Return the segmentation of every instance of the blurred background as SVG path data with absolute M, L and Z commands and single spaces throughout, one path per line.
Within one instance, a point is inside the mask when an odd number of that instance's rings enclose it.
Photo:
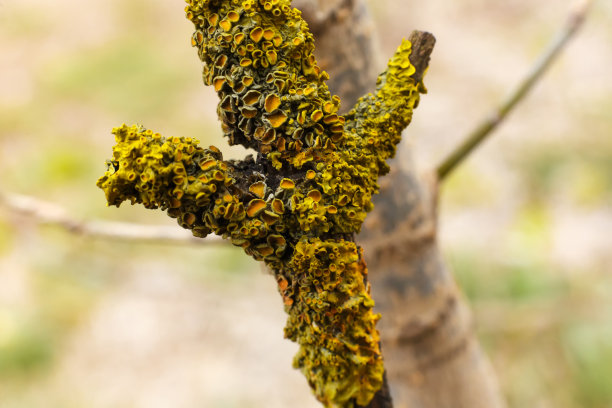
M 297 346 L 283 339 L 284 312 L 272 278 L 239 250 L 222 245 L 119 242 L 82 238 L 0 208 L 0 406 L 4 408 L 57 407 L 67 408 L 318 407 L 301 375 L 290 367 Z M 612 408 L 612 45 L 612 1 L 598 1 L 586 25 L 553 68 L 496 134 L 463 165 L 442 188 L 440 241 L 447 259 L 474 310 L 478 333 L 493 362 L 510 407 Z M 183 1 L 107 0 L 0 0 L 0 191 L 25 194 L 61 205 L 76 219 L 98 218 L 156 225 L 175 225 L 163 214 L 130 207 L 108 208 L 94 181 L 103 174 L 114 141 L 109 129 L 124 123 L 140 123 L 167 136 L 191 136 L 220 147 L 226 157 L 240 157 L 245 152 L 225 145 L 215 115 L 216 95 L 201 84 L 201 65 L 189 43 L 192 28 L 183 15 Z M 422 171 L 432 168 L 496 105 L 530 67 L 564 21 L 571 2 L 558 0 L 454 1 L 371 0 L 386 55 L 391 55 L 400 40 L 413 29 L 431 30 L 438 40 L 426 81 L 430 93 L 422 101 L 403 146 L 411 148 Z

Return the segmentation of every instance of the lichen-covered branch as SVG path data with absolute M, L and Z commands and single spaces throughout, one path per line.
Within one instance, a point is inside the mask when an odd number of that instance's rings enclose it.
M 409 59 L 412 44 L 404 41 L 379 79 L 376 94 L 363 97 L 345 119 L 338 114 L 340 99 L 331 95 L 326 85 L 327 73 L 320 69 L 313 55 L 314 40 L 298 10 L 290 8 L 290 0 L 187 0 L 186 15 L 196 26 L 192 42 L 204 64 L 203 82 L 214 87 L 220 98 L 217 112 L 229 142 L 258 150 L 257 156 L 240 161 L 224 161 L 217 147 L 199 148 L 197 140 L 189 138 L 166 138 L 142 127 L 123 125 L 113 130 L 117 142 L 106 173 L 98 182 L 111 206 L 126 201 L 164 210 L 199 238 L 213 232 L 224 237 L 273 269 L 288 317 L 285 336 L 301 344 L 293 364 L 303 372 L 318 399 L 327 407 L 348 407 L 368 404 L 382 385 L 384 369 L 372 301 L 362 252 L 353 239 L 372 205 L 371 198 L 378 190 L 377 178 L 389 170 L 384 160 L 393 156 L 403 128 L 407 126 L 424 87 Z
M 367 95 L 359 99 L 354 109 L 347 114 L 347 128 L 358 136 L 354 138 L 361 143 L 360 148 L 369 151 L 371 156 L 376 162 L 376 170 L 379 175 L 386 174 L 389 168 L 385 161 L 395 156 L 396 148 L 401 138 L 401 133 L 411 121 L 413 109 L 417 107 L 420 99 L 420 94 L 427 92 L 421 81 L 415 81 L 413 77 L 417 71 L 411 63 L 409 58 L 412 51 L 412 45 L 410 41 L 404 40 L 393 57 L 389 62 L 387 71 L 379 76 L 375 93 Z

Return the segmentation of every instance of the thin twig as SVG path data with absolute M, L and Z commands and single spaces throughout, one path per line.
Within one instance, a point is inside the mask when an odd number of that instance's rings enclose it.
M 0 207 L 4 207 L 13 214 L 22 216 L 38 224 L 52 225 L 61 228 L 69 233 L 89 238 L 120 241 L 158 242 L 185 244 L 225 244 L 224 240 L 216 236 L 212 236 L 205 239 L 195 238 L 188 232 L 174 226 L 158 226 L 100 220 L 81 220 L 73 218 L 66 210 L 59 206 L 33 197 L 0 191 Z
M 465 138 L 463 143 L 446 158 L 437 168 L 437 173 L 439 180 L 443 180 L 479 145 L 494 131 L 520 101 L 525 97 L 554 61 L 583 23 L 593 0 L 578 0 L 574 5 L 564 26 L 527 74 L 504 102 Z

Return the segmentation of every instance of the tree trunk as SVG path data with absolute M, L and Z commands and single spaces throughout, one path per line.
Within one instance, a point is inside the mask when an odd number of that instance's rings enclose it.
M 385 363 L 395 407 L 426 408 L 500 408 L 504 406 L 494 373 L 475 336 L 470 312 L 441 256 L 436 240 L 437 228 L 437 183 L 433 177 L 421 178 L 409 164 L 411 160 L 404 151 L 400 161 L 408 171 L 396 169 L 388 176 L 382 179 L 382 192 L 375 200 L 375 210 L 368 216 L 358 240 L 363 245 L 370 272 L 369 276 L 377 309 L 383 316 L 379 324 L 385 358 Z M 373 24 L 363 0 L 295 0 L 294 5 L 302 10 L 317 40 L 317 57 L 323 68 L 330 72 L 332 80 L 328 82 L 332 92 L 341 96 L 344 107 L 352 106 L 358 97 L 373 89 L 380 64 L 377 40 Z
M 385 62 L 381 56 L 376 35 L 375 25 L 369 14 L 365 1 L 361 0 L 293 0 L 293 6 L 301 10 L 303 15 L 316 39 L 316 47 L 315 54 L 320 66 L 331 74 L 327 83 L 331 91 L 341 97 L 341 109 L 347 109 L 353 106 L 359 97 L 368 92 L 374 90 L 377 78 Z
M 494 373 L 475 336 L 470 312 L 441 256 L 436 240 L 437 222 L 436 206 L 437 186 L 433 178 L 420 180 L 411 172 L 397 171 L 383 179 L 385 186 L 383 194 L 376 200 L 376 208 L 364 225 L 364 230 L 359 238 L 364 246 L 370 269 L 373 294 L 378 310 L 383 316 L 379 324 L 385 357 L 385 363 L 396 407 L 451 408 L 492 408 L 504 406 Z

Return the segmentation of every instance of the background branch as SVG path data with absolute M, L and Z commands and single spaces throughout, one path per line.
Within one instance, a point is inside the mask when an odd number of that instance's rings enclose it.
M 573 6 L 565 24 L 531 69 L 501 105 L 497 108 L 465 138 L 463 142 L 437 167 L 437 173 L 439 180 L 443 180 L 489 136 L 502 122 L 519 102 L 523 100 L 529 92 L 555 60 L 581 26 L 591 5 L 594 0 L 579 0 Z
M 220 237 L 210 236 L 204 240 L 194 237 L 188 232 L 174 226 L 151 226 L 134 223 L 114 222 L 103 220 L 82 220 L 74 218 L 63 208 L 55 204 L 29 196 L 10 193 L 0 191 L 0 205 L 12 214 L 24 217 L 38 224 L 51 225 L 62 229 L 69 233 L 90 238 L 118 241 L 157 242 L 187 244 L 227 244 Z

